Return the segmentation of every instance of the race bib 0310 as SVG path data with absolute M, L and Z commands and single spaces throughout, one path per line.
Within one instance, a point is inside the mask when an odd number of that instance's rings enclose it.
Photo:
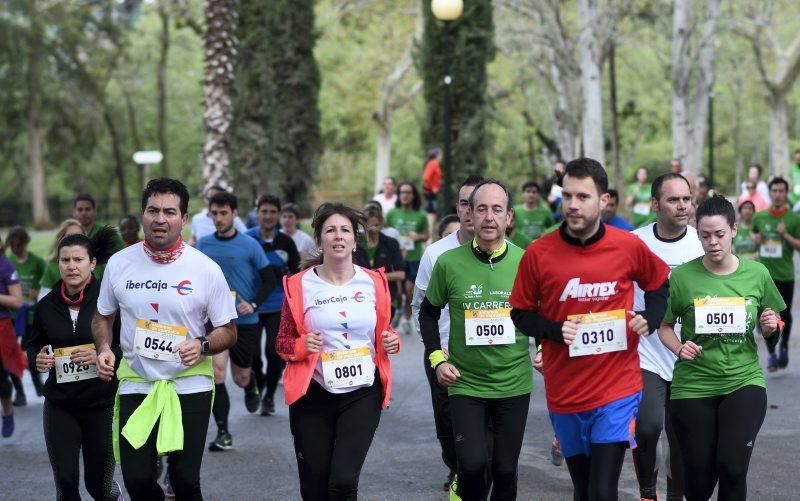
M 570 357 L 593 355 L 599 355 L 611 352 L 627 350 L 626 313 L 624 309 L 603 312 L 574 315 L 567 316 L 569 320 L 578 322 L 578 330 L 575 338 L 569 348 Z

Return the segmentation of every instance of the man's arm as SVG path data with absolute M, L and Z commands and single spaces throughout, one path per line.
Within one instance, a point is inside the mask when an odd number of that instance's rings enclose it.
M 116 355 L 111 351 L 111 345 L 113 338 L 113 325 L 116 315 L 116 311 L 108 315 L 103 315 L 96 311 L 92 321 L 92 331 L 97 357 L 96 369 L 99 377 L 106 382 L 113 378 L 115 370 Z
M 669 294 L 669 280 L 667 279 L 658 289 L 644 292 L 645 310 L 637 313 L 644 317 L 648 325 L 648 332 L 655 332 L 660 326 L 666 312 Z
M 18 283 L 7 285 L 8 290 L 8 294 L 0 294 L 0 305 L 10 309 L 17 309 L 21 307 L 23 303 L 21 285 Z
M 556 342 L 563 343 L 564 339 L 562 329 L 562 323 L 550 321 L 544 317 L 537 311 L 512 308 L 511 315 L 512 320 L 516 328 L 528 337 L 534 337 L 537 347 L 543 339 L 548 339 Z
M 226 324 L 214 328 L 206 337 L 206 338 L 209 343 L 209 354 L 215 354 L 220 353 L 228 349 L 236 343 L 237 337 L 237 329 L 234 321 L 231 321 Z
M 425 348 L 427 354 L 441 349 L 440 335 L 438 322 L 440 317 L 443 306 L 436 306 L 431 303 L 427 297 L 423 297 L 422 301 L 419 308 L 419 325 L 422 338 Z
M 269 296 L 278 285 L 275 274 L 272 270 L 271 265 L 267 265 L 259 270 L 259 274 L 261 278 L 262 284 L 261 288 L 257 292 L 255 296 L 251 301 L 257 305 L 255 306 L 260 306 Z

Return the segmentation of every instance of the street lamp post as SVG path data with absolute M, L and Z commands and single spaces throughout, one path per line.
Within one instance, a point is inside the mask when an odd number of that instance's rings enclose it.
M 453 21 L 459 18 L 463 11 L 463 0 L 432 0 L 431 7 L 433 15 L 439 20 L 444 21 L 443 37 L 444 95 L 443 126 L 443 155 L 441 168 L 442 172 L 442 187 L 439 208 L 440 216 L 450 213 L 455 205 L 453 197 L 453 176 L 450 146 L 451 131 L 450 126 L 450 108 L 451 104 L 450 89 L 452 81 L 450 73 L 450 62 L 452 49 L 449 35 L 450 25 L 449 21 Z

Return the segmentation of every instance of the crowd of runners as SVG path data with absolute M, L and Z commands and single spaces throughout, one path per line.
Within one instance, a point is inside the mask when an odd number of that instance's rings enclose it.
M 753 164 L 737 195 L 717 195 L 707 179 L 686 173 L 678 161 L 653 174 L 642 168 L 624 194 L 610 188 L 605 167 L 588 157 L 559 163 L 543 183 L 524 182 L 518 195 L 502 181 L 469 175 L 458 184 L 454 213 L 436 220 L 440 153 L 432 150 L 424 168 L 423 185 L 386 178 L 379 194 L 360 208 L 325 202 L 314 210 L 310 234 L 300 229 L 301 207 L 263 193 L 250 209 L 241 208 L 235 195 L 215 186 L 205 191 L 203 212 L 188 216 L 189 192 L 179 180 L 151 179 L 141 196 L 141 214 L 123 216 L 115 226 L 98 224 L 96 199 L 86 193 L 74 197 L 73 218 L 62 222 L 46 260 L 29 251 L 30 235 L 19 226 L 6 233 L 0 265 L 0 396 L 3 438 L 14 434 L 14 407 L 29 403 L 21 381 L 29 373 L 38 397 L 43 397 L 43 430 L 58 500 L 80 499 L 80 457 L 85 487 L 94 499 L 202 499 L 200 470 L 204 451 L 225 452 L 241 440 L 227 419 L 233 402 L 225 383 L 229 371 L 248 412 L 275 415 L 279 385 L 289 412 L 302 499 L 356 499 L 360 473 L 384 409 L 391 404 L 392 360 L 402 341 L 424 343 L 422 367 L 429 385 L 436 434 L 446 473 L 442 496 L 465 500 L 516 499 L 519 458 L 534 389 L 534 369 L 542 373 L 553 436 L 552 463 L 567 463 L 575 500 L 615 500 L 626 451 L 631 450 L 642 499 L 708 500 L 716 489 L 720 500 L 746 500 L 748 465 L 768 406 L 765 379 L 758 355 L 759 336 L 768 348 L 767 372 L 788 367 L 794 281 L 793 252 L 800 249 L 798 184 L 776 176 L 764 182 L 761 167 Z M 667 462 L 667 493 L 656 492 L 660 463 Z M 212 415 L 217 438 L 205 441 Z M 119 463 L 124 487 L 113 480 Z M 190 237 L 185 243 L 181 232 L 190 224 Z M 669 446 L 660 454 L 662 431 Z

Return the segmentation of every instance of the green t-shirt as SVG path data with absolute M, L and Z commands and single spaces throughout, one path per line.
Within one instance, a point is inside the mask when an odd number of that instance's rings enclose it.
M 520 242 L 527 238 L 525 245 L 519 245 L 524 249 L 532 241 L 540 237 L 548 227 L 554 224 L 553 216 L 549 209 L 540 205 L 532 210 L 526 210 L 523 203 L 514 207 L 516 224 L 515 227 Z
M 411 232 L 422 233 L 429 229 L 427 216 L 425 212 L 421 210 L 407 210 L 399 208 L 394 208 L 389 211 L 386 217 L 386 222 L 387 226 L 395 228 L 400 233 L 401 237 L 405 237 Z M 418 240 L 411 242 L 407 240 L 401 240 L 400 245 L 401 249 L 407 251 L 404 260 L 410 262 L 418 262 L 421 260 L 423 249 L 422 241 Z
M 41 280 L 45 270 L 45 261 L 34 253 L 28 252 L 28 256 L 25 262 L 21 263 L 17 261 L 13 253 L 9 255 L 8 259 L 15 268 L 19 276 L 23 299 L 26 300 L 30 297 L 30 291 L 39 289 Z
M 793 184 L 792 195 L 793 195 L 792 200 L 796 201 L 796 200 L 800 199 L 800 164 L 794 163 L 791 168 L 792 184 Z
M 730 275 L 722 276 L 716 275 L 707 270 L 699 257 L 675 268 L 670 277 L 670 295 L 664 323 L 674 323 L 679 319 L 683 320 L 681 335 L 683 342 L 689 340 L 702 347 L 703 351 L 695 360 L 676 362 L 671 389 L 671 399 L 698 398 L 726 395 L 746 385 L 765 386 L 765 380 L 759 364 L 758 348 L 753 331 L 763 310 L 768 307 L 777 312 L 784 310 L 786 306 L 767 270 L 761 263 L 741 258 L 737 270 Z M 695 298 L 744 298 L 746 325 L 744 334 L 696 334 Z
M 506 236 L 506 240 L 521 248 L 524 251 L 531 242 L 529 239 L 522 235 L 517 231 L 515 231 L 514 236 Z
M 754 260 L 758 260 L 758 247 L 751 236 L 751 226 L 746 227 L 740 223 L 738 227 L 738 231 L 736 236 L 733 240 L 733 251 L 738 257 Z
M 103 276 L 106 265 L 106 263 L 98 264 L 94 270 L 93 275 L 99 280 L 97 281 L 102 281 Z M 118 230 L 115 237 L 115 253 L 125 248 L 125 245 Z M 95 223 L 90 231 L 87 236 L 92 239 L 94 236 L 103 226 L 99 224 Z
M 508 300 L 516 275 L 518 266 L 524 252 L 514 244 L 507 244 L 507 252 L 500 260 L 493 263 L 494 270 L 474 255 L 471 241 L 441 255 L 435 263 L 426 292 L 427 300 L 436 307 L 449 304 L 450 326 L 450 335 L 448 347 L 449 361 L 460 371 L 460 377 L 449 389 L 449 395 L 465 395 L 483 398 L 503 398 L 522 395 L 533 391 L 532 364 L 529 353 L 529 339 L 514 328 L 514 342 L 510 344 L 467 346 L 465 313 L 471 318 L 483 315 L 509 315 L 510 324 L 510 307 Z
M 768 209 L 755 213 L 752 224 L 752 232 L 761 234 L 762 243 L 759 249 L 759 260 L 768 270 L 774 281 L 794 281 L 794 270 L 792 258 L 793 249 L 777 232 L 777 226 L 782 220 L 786 227 L 786 232 L 795 237 L 800 237 L 800 216 L 788 210 L 781 217 L 774 217 Z
M 634 183 L 629 185 L 626 191 L 626 195 L 634 198 L 633 205 L 631 209 L 631 221 L 633 226 L 637 228 L 649 223 L 652 216 L 651 207 L 651 188 L 648 184 L 643 186 L 638 183 Z

